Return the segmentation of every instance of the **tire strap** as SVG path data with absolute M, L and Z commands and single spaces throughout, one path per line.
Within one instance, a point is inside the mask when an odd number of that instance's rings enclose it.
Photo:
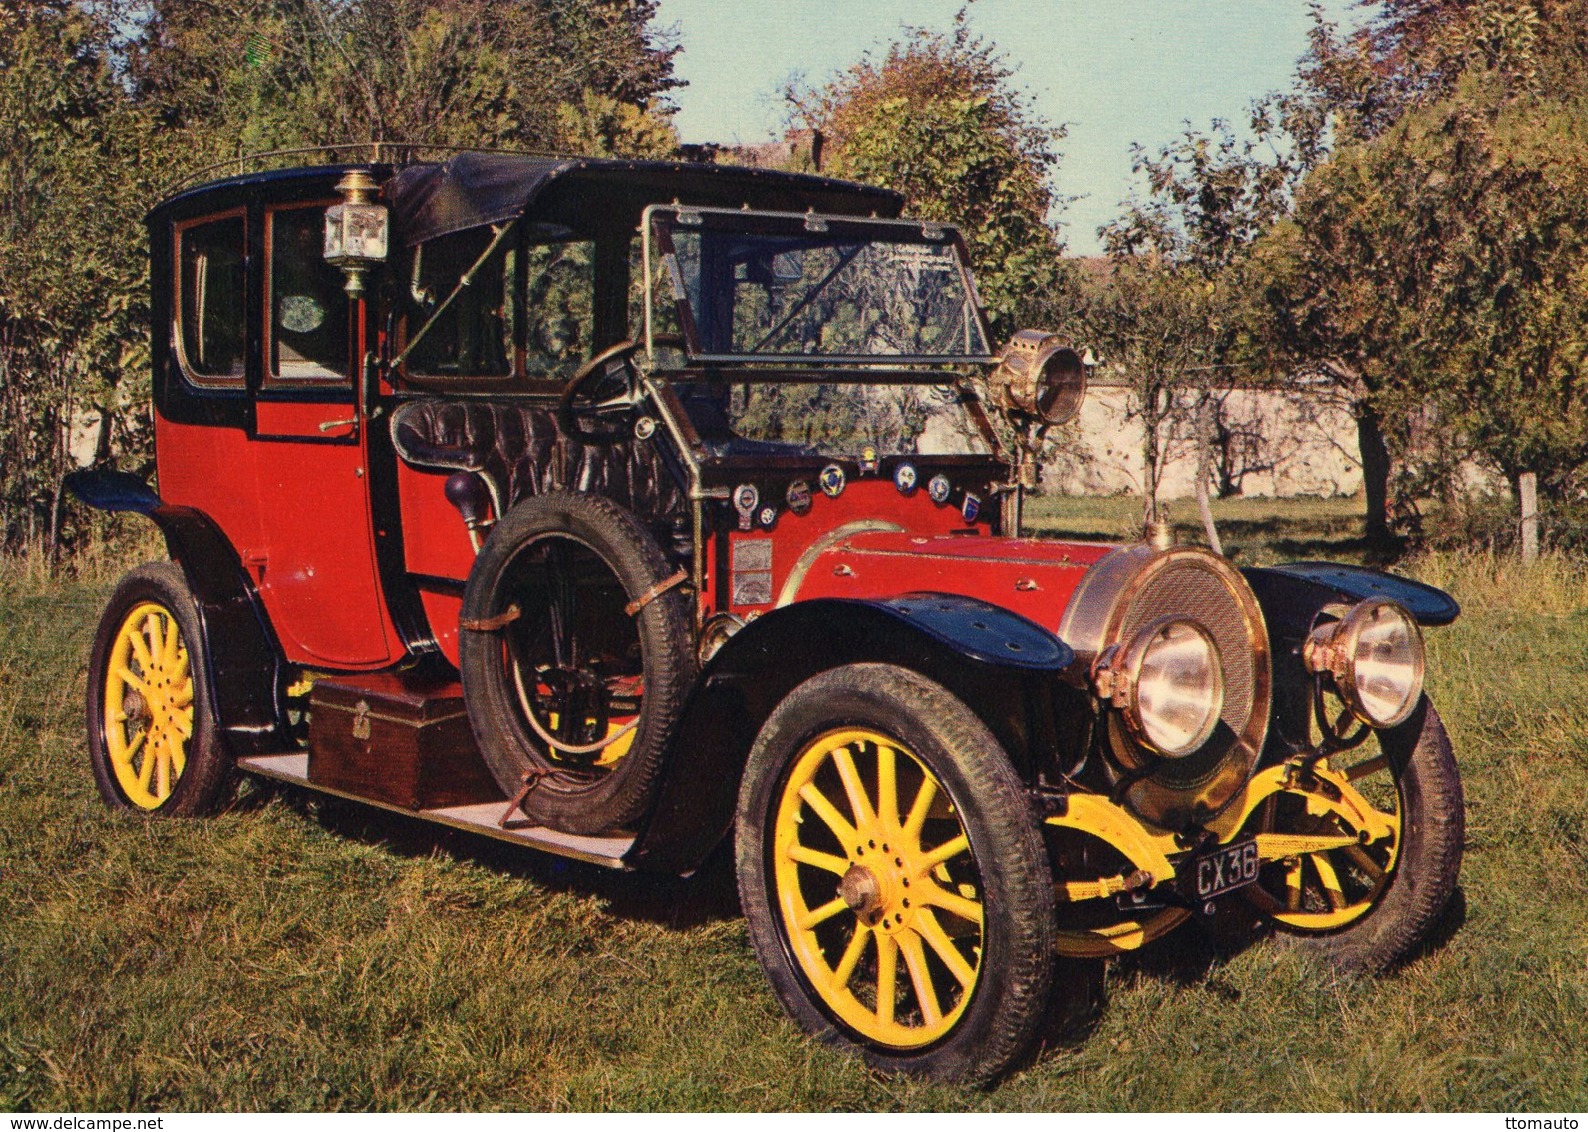
M 539 784 L 543 775 L 537 771 L 523 775 L 523 789 L 510 801 L 506 810 L 498 821 L 498 827 L 505 830 L 510 828 L 510 822 L 515 826 L 525 823 L 512 822 L 512 817 L 515 811 L 519 811 L 528 796 Z M 529 816 L 525 813 L 526 824 Z
M 516 603 L 511 605 L 502 613 L 491 617 L 480 619 L 470 619 L 460 618 L 459 626 L 462 630 L 485 632 L 498 630 L 515 621 L 521 616 L 521 610 Z
M 625 606 L 625 613 L 631 617 L 637 616 L 650 603 L 689 579 L 688 571 L 680 569 L 675 574 L 650 588 Z

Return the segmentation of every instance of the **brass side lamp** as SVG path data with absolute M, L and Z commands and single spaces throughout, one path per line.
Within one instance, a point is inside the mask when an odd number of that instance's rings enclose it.
M 379 186 L 367 170 L 354 169 L 347 172 L 335 188 L 343 196 L 343 202 L 328 208 L 325 217 L 324 259 L 347 275 L 346 292 L 353 300 L 361 299 L 365 290 L 365 274 L 369 269 L 386 260 L 388 252 L 389 217 L 386 206 L 374 202 L 373 197 Z

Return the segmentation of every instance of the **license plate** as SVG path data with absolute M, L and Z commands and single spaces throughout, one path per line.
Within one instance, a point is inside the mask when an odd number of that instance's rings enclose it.
M 1184 894 L 1199 901 L 1207 901 L 1255 882 L 1257 878 L 1260 863 L 1256 839 L 1250 839 L 1223 846 L 1189 858 L 1176 869 L 1182 879 L 1181 889 Z

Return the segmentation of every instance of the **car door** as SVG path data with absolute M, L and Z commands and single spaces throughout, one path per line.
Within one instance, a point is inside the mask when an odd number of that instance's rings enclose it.
M 262 538 L 245 560 L 289 658 L 303 664 L 345 668 L 376 668 L 399 660 L 404 647 L 391 619 L 378 571 L 369 484 L 369 427 L 357 414 L 357 361 L 365 353 L 365 304 L 347 298 L 343 274 L 323 261 L 324 210 L 332 201 L 266 207 L 261 232 L 263 329 L 259 343 L 264 362 L 255 405 L 254 471 Z

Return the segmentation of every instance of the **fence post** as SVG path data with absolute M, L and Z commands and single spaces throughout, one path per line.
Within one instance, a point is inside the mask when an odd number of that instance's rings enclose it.
M 1521 515 L 1521 541 L 1523 562 L 1530 564 L 1536 561 L 1539 553 L 1539 524 L 1536 473 L 1526 472 L 1519 476 L 1518 481 Z

